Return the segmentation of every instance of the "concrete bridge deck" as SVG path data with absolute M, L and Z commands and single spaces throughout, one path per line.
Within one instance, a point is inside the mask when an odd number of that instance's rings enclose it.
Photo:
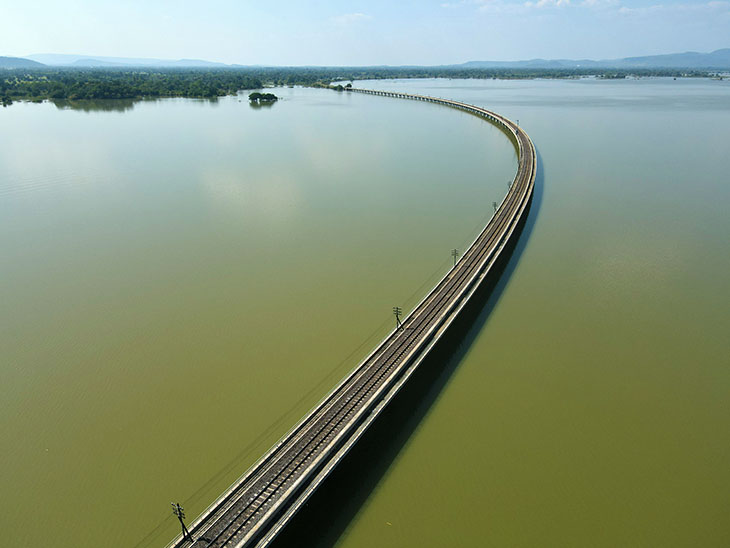
M 518 151 L 518 169 L 511 187 L 491 220 L 456 264 L 403 321 L 403 328 L 392 331 L 347 377 L 198 518 L 189 528 L 195 540 L 191 543 L 180 536 L 167 546 L 177 548 L 262 547 L 268 545 L 356 442 L 409 378 L 451 324 L 490 271 L 526 213 L 533 193 L 537 164 L 535 149 L 527 134 L 512 121 L 485 109 L 460 102 L 426 96 L 352 88 L 353 92 L 431 102 L 459 109 L 484 118 L 501 128 L 512 141 Z

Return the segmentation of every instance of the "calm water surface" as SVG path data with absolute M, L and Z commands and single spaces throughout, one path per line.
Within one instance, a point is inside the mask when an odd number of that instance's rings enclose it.
M 81 105 L 19 104 L 0 110 L 0 248 L 3 252 L 0 285 L 0 440 L 0 515 L 4 539 L 16 546 L 69 546 L 134 546 L 152 532 L 143 545 L 162 546 L 177 532 L 168 503 L 180 499 L 190 517 L 199 513 L 342 377 L 392 326 L 391 306 L 411 307 L 448 267 L 452 247 L 463 249 L 491 214 L 491 203 L 504 195 L 516 168 L 515 151 L 502 133 L 480 119 L 450 110 L 321 90 L 283 89 L 283 100 L 268 108 L 251 108 L 246 100 L 85 103 Z
M 272 108 L 254 109 L 236 99 L 87 104 L 81 109 L 21 103 L 0 111 L 0 345 L 3 349 L 0 370 L 0 522 L 9 545 L 108 546 L 163 545 L 176 532 L 168 501 L 179 499 L 194 516 L 325 393 L 390 328 L 389 307 L 414 304 L 448 265 L 451 247 L 463 248 L 504 193 L 515 168 L 514 150 L 502 133 L 474 117 L 434 105 L 317 90 L 287 89 Z M 543 173 L 517 265 L 436 401 L 338 541 L 338 546 L 726 546 L 730 541 L 730 443 L 729 296 L 727 144 L 730 140 L 730 86 L 725 82 L 699 80 L 579 81 L 427 81 L 364 82 L 368 87 L 419 92 L 471 102 L 520 120 L 539 150 Z
M 730 83 L 726 81 L 653 79 L 633 81 L 419 81 L 365 82 L 363 86 L 431 94 L 485 106 L 519 121 L 536 144 L 544 172 L 530 216 L 531 232 L 511 278 L 435 404 L 337 544 L 343 548 L 373 546 L 730 546 L 730 386 L 730 289 L 728 144 L 730 140 Z

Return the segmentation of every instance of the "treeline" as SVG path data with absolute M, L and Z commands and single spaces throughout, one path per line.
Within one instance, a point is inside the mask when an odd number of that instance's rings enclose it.
M 632 76 L 647 77 L 695 77 L 708 76 L 706 71 L 666 69 L 632 69 L 628 70 L 610 69 L 551 69 L 505 68 L 470 68 L 448 67 L 355 67 L 351 68 L 293 69 L 301 72 L 300 77 L 315 82 L 322 82 L 373 79 L 445 78 L 450 79 L 532 79 L 537 78 L 560 79 L 588 76 L 623 78 Z M 284 83 L 288 76 L 285 72 L 279 79 Z M 271 70 L 276 73 L 276 69 Z
M 591 75 L 606 78 L 646 77 L 651 76 L 687 77 L 708 76 L 707 71 L 666 69 L 603 70 L 599 69 L 499 69 L 446 67 L 252 67 L 205 69 L 123 68 L 109 69 L 45 68 L 35 69 L 0 69 L 0 101 L 8 105 L 14 100 L 77 99 L 127 99 L 169 97 L 195 97 L 208 98 L 235 94 L 241 90 L 258 89 L 267 86 L 327 86 L 334 81 L 373 79 L 414 78 L 501 79 L 572 78 Z
M 118 70 L 95 69 L 10 69 L 0 71 L 0 99 L 5 102 L 15 100 L 66 99 L 70 100 L 89 99 L 126 99 L 168 97 L 191 97 L 208 98 L 235 94 L 238 90 L 262 88 L 263 83 L 256 75 L 243 71 L 225 70 L 137 69 Z
M 327 86 L 334 81 L 347 81 L 377 79 L 447 78 L 452 79 L 525 79 L 542 78 L 559 79 L 592 76 L 611 78 L 624 78 L 633 76 L 644 77 L 703 77 L 708 75 L 708 71 L 678 69 L 556 69 L 508 68 L 464 68 L 449 66 L 442 67 L 271 67 L 228 69 L 247 71 L 263 81 L 266 85 L 275 86 L 301 85 L 306 86 Z

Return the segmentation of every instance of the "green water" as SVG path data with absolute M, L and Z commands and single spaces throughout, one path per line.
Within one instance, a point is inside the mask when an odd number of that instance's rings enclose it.
M 0 346 L 3 350 L 0 376 L 0 528 L 8 545 L 53 547 L 164 545 L 178 530 L 169 508 L 170 500 L 183 502 L 189 517 L 197 515 L 333 386 L 392 326 L 391 306 L 412 306 L 449 266 L 452 247 L 463 249 L 491 214 L 491 202 L 502 198 L 517 166 L 514 149 L 501 132 L 480 119 L 449 109 L 320 90 L 282 89 L 282 100 L 269 108 L 251 108 L 246 100 L 85 103 L 71 108 L 45 104 L 16 104 L 0 111 Z
M 256 110 L 234 98 L 211 102 L 186 100 L 65 106 L 20 104 L 0 110 L 0 348 L 0 492 L 0 522 L 6 543 L 18 546 L 163 546 L 177 530 L 168 502 L 178 500 L 195 516 L 281 435 L 391 328 L 390 306 L 413 306 L 450 262 L 450 248 L 464 248 L 505 192 L 516 165 L 513 148 L 501 132 L 472 116 L 435 105 L 322 90 L 282 89 L 282 102 Z M 469 349 L 424 418 L 339 540 L 338 546 L 725 546 L 730 544 L 730 399 L 728 281 L 730 94 L 728 82 L 664 79 L 631 81 L 380 81 L 364 85 L 461 99 L 519 120 L 537 146 L 543 171 L 516 266 Z
M 730 289 L 728 144 L 730 140 L 730 86 L 727 82 L 667 79 L 612 82 L 589 81 L 465 82 L 428 81 L 370 82 L 363 85 L 449 97 L 489 107 L 522 123 L 539 150 L 544 174 L 530 218 L 532 229 L 515 270 L 479 334 L 433 406 L 339 542 L 339 547 L 392 546 L 730 546 L 730 337 Z

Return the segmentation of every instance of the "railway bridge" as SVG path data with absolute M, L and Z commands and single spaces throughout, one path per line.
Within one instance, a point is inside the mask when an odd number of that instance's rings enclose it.
M 409 379 L 450 326 L 486 277 L 516 233 L 516 229 L 527 212 L 532 198 L 537 166 L 536 152 L 530 138 L 518 125 L 494 112 L 462 102 L 420 95 L 361 89 L 347 89 L 351 92 L 430 102 L 462 110 L 485 119 L 502 129 L 515 146 L 518 154 L 518 168 L 508 192 L 485 227 L 452 268 L 402 321 L 402 327 L 394 330 L 317 405 L 188 527 L 194 541 L 178 536 L 167 548 L 236 548 L 268 546 L 353 446 Z

